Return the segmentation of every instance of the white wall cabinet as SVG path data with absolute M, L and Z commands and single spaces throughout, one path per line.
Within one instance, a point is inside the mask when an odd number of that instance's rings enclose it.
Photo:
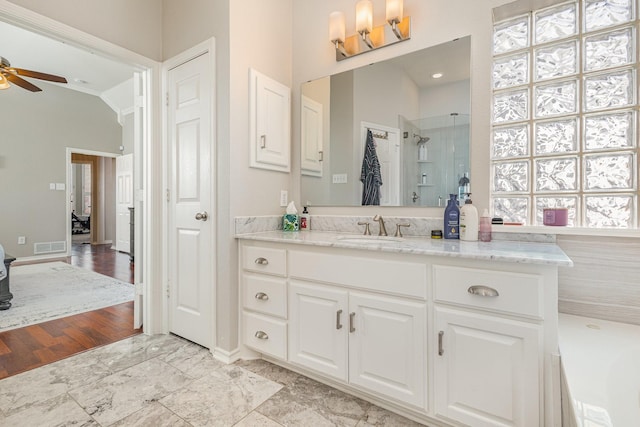
M 301 97 L 301 174 L 311 176 L 322 177 L 323 172 L 323 105 L 303 95 Z
M 291 93 L 290 88 L 276 81 L 253 69 L 250 70 L 250 167 L 260 168 L 284 172 L 290 172 L 291 128 Z
M 242 240 L 240 245 L 243 312 L 241 323 L 244 345 L 264 355 L 267 359 L 323 380 L 404 415 L 434 426 L 559 426 L 559 372 L 555 370 L 557 359 L 557 266 L 499 262 L 269 242 Z

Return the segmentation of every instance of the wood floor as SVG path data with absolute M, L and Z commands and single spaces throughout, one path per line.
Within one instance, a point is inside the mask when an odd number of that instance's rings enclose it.
M 0 333 L 0 379 L 4 378 L 57 361 L 86 350 L 115 342 L 143 332 L 133 328 L 133 301 L 122 304 L 43 323 Z M 72 256 L 65 261 L 71 264 L 91 270 L 133 284 L 133 267 L 129 262 L 128 255 L 111 250 L 109 245 L 74 244 L 72 248 Z

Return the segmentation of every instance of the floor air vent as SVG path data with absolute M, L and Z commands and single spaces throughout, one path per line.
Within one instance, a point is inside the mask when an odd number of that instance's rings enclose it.
M 66 252 L 66 241 L 57 241 L 55 242 L 43 242 L 34 244 L 34 254 L 44 254 L 51 253 Z

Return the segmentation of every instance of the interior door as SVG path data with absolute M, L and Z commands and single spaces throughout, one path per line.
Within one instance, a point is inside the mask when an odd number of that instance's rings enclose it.
M 167 74 L 170 173 L 169 232 L 169 331 L 208 348 L 212 345 L 213 281 L 214 209 L 212 197 L 212 107 L 211 84 L 213 77 L 213 69 L 210 51 L 170 69 Z
M 129 207 L 133 207 L 133 154 L 128 154 L 116 158 L 116 250 L 122 252 L 130 253 L 130 216 Z

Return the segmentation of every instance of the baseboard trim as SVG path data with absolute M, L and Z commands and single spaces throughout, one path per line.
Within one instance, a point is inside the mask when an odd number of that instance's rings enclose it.
M 17 257 L 16 260 L 12 264 L 12 266 L 18 266 L 24 263 L 48 262 L 59 261 L 64 261 L 68 260 L 66 254 L 62 254 L 58 253 L 59 254 L 40 255 L 36 256 L 22 257 Z
M 230 351 L 225 350 L 218 347 L 216 347 L 211 350 L 213 356 L 216 360 L 220 361 L 226 364 L 230 364 L 240 360 L 240 353 L 239 349 L 237 349 Z

